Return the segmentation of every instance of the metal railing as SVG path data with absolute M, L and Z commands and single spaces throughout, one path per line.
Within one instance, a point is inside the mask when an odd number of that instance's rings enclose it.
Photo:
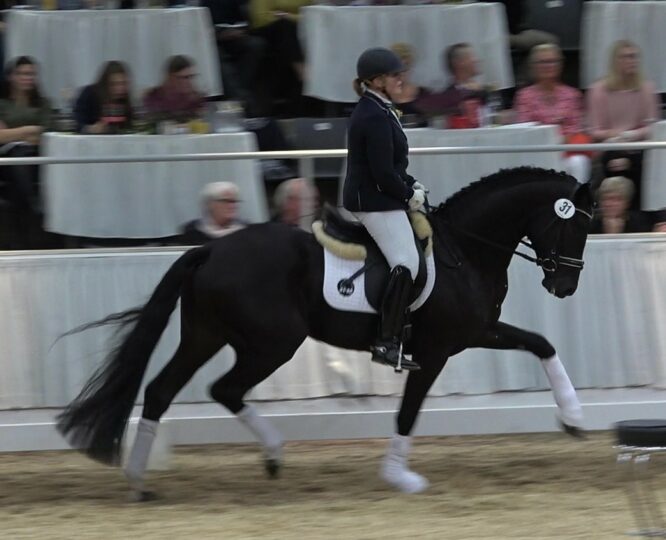
M 11 157 L 0 158 L 0 166 L 27 165 L 31 164 L 40 165 L 118 163 L 206 161 L 247 159 L 306 159 L 346 157 L 348 151 L 344 149 L 327 150 L 266 151 L 174 154 L 134 156 L 125 155 L 115 156 L 59 157 Z M 410 155 L 485 154 L 559 152 L 585 151 L 590 152 L 620 150 L 666 150 L 666 141 L 661 142 L 612 143 L 590 144 L 560 144 L 525 146 L 459 146 L 410 148 Z

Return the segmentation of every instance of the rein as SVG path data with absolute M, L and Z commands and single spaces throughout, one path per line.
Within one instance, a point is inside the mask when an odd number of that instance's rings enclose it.
M 466 230 L 459 228 L 449 221 L 444 221 L 448 226 L 460 233 L 503 252 L 518 256 L 540 267 L 546 272 L 553 273 L 557 270 L 559 266 L 567 266 L 582 272 L 585 262 L 581 259 L 559 255 L 556 250 L 557 241 L 551 252 L 549 257 L 543 257 L 533 256 L 517 250 L 513 250 L 508 247 Z M 536 254 L 536 250 L 530 241 L 520 240 L 520 244 L 532 250 Z M 576 207 L 575 212 L 581 213 L 591 220 L 592 218 L 591 214 Z M 427 201 L 425 207 L 428 214 L 432 212 L 433 208 Z M 548 229 L 556 221 L 554 220 L 544 230 Z

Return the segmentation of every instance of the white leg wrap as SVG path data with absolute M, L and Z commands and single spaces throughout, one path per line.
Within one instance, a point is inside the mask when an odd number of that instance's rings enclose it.
M 428 488 L 429 483 L 426 478 L 408 469 L 407 461 L 411 447 L 411 437 L 395 434 L 390 442 L 388 450 L 381 467 L 380 473 L 380 477 L 392 486 L 402 492 L 412 494 L 421 492 Z
M 144 477 L 148 462 L 150 452 L 157 434 L 158 422 L 141 418 L 138 424 L 136 437 L 125 468 L 125 474 L 132 488 L 141 491 L 144 489 Z
M 555 401 L 560 411 L 560 417 L 563 423 L 567 425 L 582 428 L 582 424 L 583 416 L 582 409 L 574 388 L 565 370 L 557 354 L 542 361 L 542 365 L 551 386 Z
M 263 448 L 264 454 L 267 459 L 281 459 L 283 441 L 282 437 L 275 427 L 265 418 L 257 414 L 256 409 L 250 405 L 245 405 L 243 409 L 237 415 L 238 419 L 256 436 Z

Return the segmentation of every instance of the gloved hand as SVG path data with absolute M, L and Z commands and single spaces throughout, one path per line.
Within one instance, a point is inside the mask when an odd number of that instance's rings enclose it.
M 416 180 L 412 186 L 412 188 L 415 190 L 421 190 L 425 192 L 426 193 L 430 192 L 429 191 L 424 185 L 417 181 Z
M 414 189 L 414 195 L 409 199 L 408 204 L 410 210 L 415 211 L 419 210 L 423 205 L 425 201 L 425 197 L 426 195 L 424 190 L 420 189 Z

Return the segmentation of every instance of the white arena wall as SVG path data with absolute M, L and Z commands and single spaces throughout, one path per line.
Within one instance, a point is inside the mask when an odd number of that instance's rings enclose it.
M 136 249 L 0 254 L 0 300 L 4 308 L 0 333 L 0 451 L 38 450 L 67 448 L 53 427 L 54 416 L 74 395 L 102 357 L 109 330 L 95 330 L 54 343 L 56 336 L 82 323 L 143 303 L 167 267 L 178 257 L 180 249 Z M 501 320 L 542 333 L 553 342 L 581 396 L 588 429 L 608 429 L 615 421 L 640 417 L 662 417 L 665 412 L 666 339 L 662 336 L 666 321 L 666 239 L 661 234 L 590 238 L 586 252 L 586 264 L 576 296 L 562 301 L 551 297 L 540 287 L 540 270 L 516 259 L 510 271 L 510 289 Z M 367 353 L 341 351 L 308 339 L 293 360 L 255 390 L 250 397 L 264 413 L 271 416 L 288 440 L 384 437 L 391 435 L 399 394 L 406 375 L 396 375 L 389 369 L 370 364 Z M 431 391 L 418 425 L 417 434 L 436 435 L 536 432 L 556 430 L 555 408 L 538 361 L 526 353 L 473 350 L 452 358 Z M 172 444 L 194 444 L 250 441 L 250 436 L 239 423 L 217 404 L 210 402 L 205 389 L 233 363 L 233 352 L 225 350 L 195 376 L 166 415 L 164 432 Z M 159 370 L 176 346 L 178 317 L 176 313 L 148 368 L 150 378 Z

